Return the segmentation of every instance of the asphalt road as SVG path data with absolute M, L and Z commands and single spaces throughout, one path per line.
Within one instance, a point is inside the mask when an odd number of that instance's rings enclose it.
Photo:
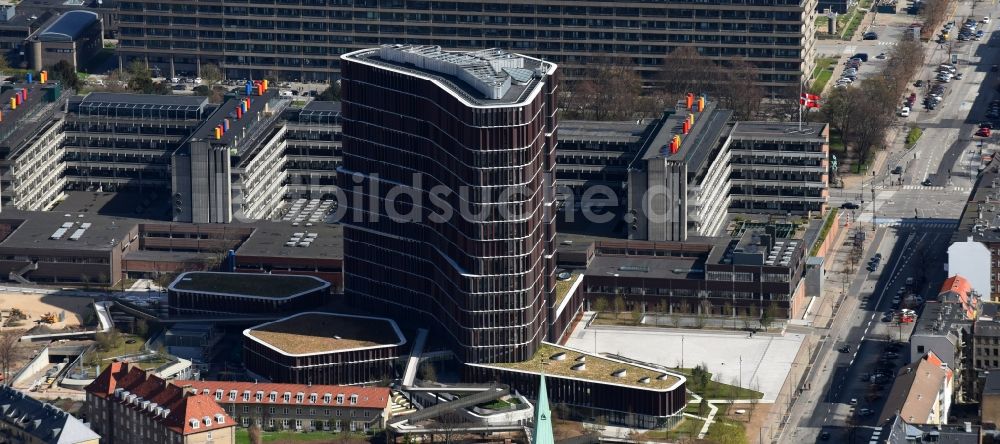
M 829 442 L 867 442 L 892 383 L 875 386 L 861 377 L 883 367 L 893 372 L 908 361 L 908 346 L 899 350 L 899 358 L 885 359 L 886 347 L 899 336 L 894 324 L 880 320 L 892 305 L 892 299 L 907 277 L 926 278 L 920 290 L 926 300 L 933 295 L 945 276 L 942 265 L 954 226 L 974 183 L 982 155 L 996 152 L 998 136 L 983 140 L 973 135 L 991 100 L 1000 97 L 994 88 L 1000 80 L 1000 75 L 990 72 L 991 65 L 1000 63 L 1000 33 L 994 33 L 998 20 L 985 26 L 986 35 L 982 41 L 962 42 L 948 48 L 929 43 L 927 62 L 919 78 L 934 78 L 933 71 L 953 53 L 959 55 L 959 69 L 965 78 L 949 83 L 943 102 L 933 112 L 918 106 L 908 119 L 900 118 L 901 134 L 890 151 L 885 167 L 852 189 L 831 189 L 831 206 L 853 201 L 862 207 L 850 212 L 872 239 L 861 258 L 859 269 L 849 276 L 849 285 L 829 329 L 815 328 L 813 333 L 823 338 L 815 363 L 805 380 L 780 441 L 790 443 L 819 442 L 822 431 L 830 434 Z M 819 46 L 819 53 L 839 49 L 844 56 L 863 51 L 873 57 L 892 43 L 852 42 L 829 47 Z M 991 3 L 960 2 L 954 17 L 959 23 L 966 17 L 994 16 L 999 10 Z M 885 18 L 881 14 L 873 29 L 884 39 L 897 37 L 910 21 L 903 17 Z M 904 126 L 914 124 L 925 129 L 920 141 L 910 149 L 903 146 Z M 863 265 L 877 252 L 883 255 L 882 265 L 872 274 Z M 869 63 L 861 71 L 861 81 L 879 68 Z M 897 164 L 905 170 L 901 176 L 890 172 Z M 870 416 L 857 415 L 861 408 L 874 410 Z M 848 353 L 838 351 L 845 343 L 851 347 Z M 925 91 L 912 87 L 921 99 Z
M 882 359 L 890 342 L 898 340 L 896 324 L 882 321 L 883 314 L 892 309 L 892 300 L 897 290 L 904 286 L 906 278 L 926 276 L 928 280 L 921 292 L 926 299 L 945 276 L 938 264 L 922 262 L 918 257 L 921 251 L 943 254 L 947 247 L 951 234 L 949 229 L 926 229 L 922 227 L 903 228 L 880 228 L 862 258 L 863 263 L 879 252 L 884 257 L 882 264 L 875 272 L 870 272 L 861 264 L 853 275 L 847 292 L 848 296 L 837 311 L 837 316 L 821 345 L 818 358 L 811 375 L 806 381 L 807 388 L 794 406 L 792 418 L 796 426 L 784 435 L 784 442 L 816 442 L 822 431 L 830 433 L 832 442 L 851 442 L 852 433 L 858 434 L 854 426 L 874 426 L 892 382 L 877 386 L 863 380 L 862 376 L 872 374 L 877 368 L 885 368 L 892 372 L 905 364 L 908 357 L 908 348 L 899 349 L 899 358 L 887 360 Z M 858 415 L 858 409 L 873 409 L 874 414 L 863 417 Z M 845 345 L 851 346 L 848 353 L 837 351 Z M 852 406 L 851 399 L 858 401 Z M 855 436 L 861 441 L 862 434 Z

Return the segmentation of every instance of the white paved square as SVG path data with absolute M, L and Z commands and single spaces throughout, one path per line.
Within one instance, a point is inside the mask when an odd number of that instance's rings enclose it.
M 742 356 L 742 386 L 763 392 L 763 402 L 774 401 L 791 368 L 793 360 L 803 341 L 803 336 L 799 334 L 787 334 L 783 336 L 757 334 L 751 339 L 745 334 L 687 330 L 593 326 L 584 330 L 582 322 L 572 334 L 566 345 L 583 351 L 594 352 L 596 343 L 597 352 L 616 354 L 637 360 L 668 367 L 681 366 L 681 349 L 683 336 L 683 367 L 690 368 L 702 363 L 706 364 L 716 381 L 728 384 L 740 380 L 740 360 Z

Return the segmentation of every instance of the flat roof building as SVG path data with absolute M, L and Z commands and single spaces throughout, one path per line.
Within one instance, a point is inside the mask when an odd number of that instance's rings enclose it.
M 490 362 L 526 359 L 550 333 L 550 315 L 554 308 L 555 266 L 555 153 L 557 126 L 556 92 L 559 76 L 555 64 L 497 49 L 462 52 L 443 51 L 439 46 L 393 45 L 352 52 L 343 56 L 343 160 L 337 180 L 344 185 L 345 296 L 372 311 L 411 319 L 418 318 L 437 328 L 463 362 Z M 437 202 L 443 214 L 424 206 L 398 203 L 392 196 L 400 191 L 424 202 Z
M 408 342 L 394 321 L 384 318 L 317 312 L 304 312 L 279 320 L 255 326 L 244 331 L 244 363 L 249 371 L 273 382 L 303 384 L 307 383 L 352 385 L 377 383 L 393 378 L 395 360 L 406 352 L 401 348 Z
M 825 123 L 736 122 L 730 134 L 731 175 L 732 186 L 729 196 L 731 200 L 730 209 L 734 212 L 808 215 L 821 214 L 827 210 L 829 198 L 829 125 Z
M 538 380 L 541 375 L 545 376 L 551 399 L 572 408 L 585 417 L 600 417 L 608 415 L 613 423 L 642 428 L 671 427 L 679 420 L 686 404 L 685 386 L 686 378 L 682 375 L 592 354 L 551 343 L 543 343 L 531 358 L 518 362 L 465 365 L 465 372 L 468 378 L 481 382 L 501 382 L 529 397 L 538 398 Z
M 713 61 L 724 62 L 739 58 L 754 64 L 760 72 L 760 83 L 770 95 L 799 89 L 800 83 L 807 82 L 814 66 L 814 40 L 817 0 L 764 0 L 752 2 L 721 0 L 699 3 L 681 0 L 653 2 L 633 0 L 594 5 L 588 2 L 564 1 L 544 5 L 529 1 L 348 3 L 322 0 L 306 0 L 282 3 L 252 2 L 239 6 L 209 4 L 185 5 L 139 0 L 118 3 L 121 39 L 116 53 L 125 63 L 136 58 L 162 69 L 166 77 L 184 74 L 194 78 L 205 64 L 218 64 L 229 78 L 260 78 L 273 75 L 288 81 L 332 81 L 345 71 L 341 55 L 365 48 L 388 44 L 434 45 L 464 51 L 495 47 L 547 60 L 565 67 L 568 77 L 585 78 L 588 65 L 603 63 L 630 63 L 649 83 L 655 83 L 670 52 L 678 48 L 691 48 Z M 191 32 L 175 33 L 180 27 Z
M 304 275 L 256 274 L 206 272 L 186 272 L 179 275 L 168 287 L 168 302 L 169 312 L 174 315 L 197 314 L 213 315 L 229 314 L 289 313 L 322 305 L 328 301 L 330 284 L 316 277 Z
M 686 242 L 658 242 L 593 239 L 593 249 L 588 251 L 579 302 L 585 307 L 600 299 L 611 302 L 621 295 L 626 311 L 655 312 L 668 314 L 759 318 L 766 309 L 774 319 L 789 319 L 801 314 L 805 307 L 805 297 L 799 284 L 805 271 L 805 260 L 809 236 L 815 236 L 819 224 L 814 224 L 803 233 L 787 230 L 780 233 L 773 227 L 761 226 L 743 230 L 728 236 L 692 239 Z
M 699 97 L 695 99 L 690 96 L 665 112 L 662 125 L 649 143 L 644 146 L 640 161 L 630 166 L 628 184 L 629 196 L 628 200 L 629 210 L 623 220 L 630 225 L 628 239 L 659 241 L 684 241 L 690 236 L 715 235 L 726 221 L 730 188 L 729 144 L 726 138 L 727 126 L 733 111 L 718 109 L 718 103 Z
M 77 71 L 84 70 L 85 64 L 104 48 L 104 33 L 102 17 L 96 12 L 85 10 L 71 10 L 58 15 L 52 22 L 29 37 L 27 44 L 30 48 L 29 67 L 36 72 L 52 67 L 62 60 L 67 62 Z

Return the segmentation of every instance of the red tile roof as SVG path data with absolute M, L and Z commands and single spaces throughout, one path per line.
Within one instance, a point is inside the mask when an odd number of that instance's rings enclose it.
M 965 278 L 960 275 L 955 275 L 945 280 L 940 291 L 942 293 L 950 291 L 966 294 L 972 290 L 971 283 Z
M 215 399 L 217 390 L 222 390 L 221 403 L 249 404 L 270 403 L 269 396 L 273 391 L 277 394 L 275 404 L 301 405 L 305 406 L 324 405 L 364 408 L 384 409 L 390 403 L 390 389 L 385 387 L 368 387 L 269 383 L 240 382 L 230 381 L 212 381 L 178 380 L 173 383 L 180 386 L 189 386 L 201 394 L 206 394 Z M 259 402 L 255 399 L 258 391 L 263 392 L 263 399 Z M 350 404 L 351 395 L 357 395 L 357 400 L 355 404 Z M 243 401 L 244 392 L 250 392 L 249 401 Z M 343 404 L 337 404 L 337 395 L 343 395 Z M 236 390 L 236 397 L 230 401 L 230 392 Z M 289 393 L 289 402 L 284 402 L 284 393 Z M 329 403 L 323 402 L 326 394 L 330 395 Z M 311 398 L 313 394 L 317 395 L 314 402 Z M 301 392 L 302 400 L 297 399 Z
M 952 301 L 960 303 L 965 314 L 966 319 L 971 320 L 975 319 L 978 304 L 973 295 L 973 290 L 969 281 L 961 275 L 955 275 L 945 280 L 939 293 L 939 300 L 943 301 Z M 947 297 L 949 294 L 954 295 L 954 299 Z
M 141 411 L 173 431 L 184 435 L 235 426 L 233 419 L 226 414 L 225 410 L 210 397 L 201 395 L 186 395 L 182 388 L 139 368 L 123 362 L 114 362 L 107 368 L 86 388 L 87 392 L 105 399 L 111 398 L 129 408 Z M 170 412 L 165 417 L 147 409 L 143 410 L 145 400 Z M 118 399 L 115 392 L 119 389 L 137 397 L 135 403 L 129 403 L 127 399 Z M 197 429 L 193 423 L 197 423 Z

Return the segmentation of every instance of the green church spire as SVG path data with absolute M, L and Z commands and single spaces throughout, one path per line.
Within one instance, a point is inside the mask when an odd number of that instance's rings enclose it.
M 548 400 L 546 383 L 544 373 L 541 377 L 538 393 L 538 397 L 536 405 L 534 422 L 535 426 L 531 444 L 554 444 L 554 439 L 552 421 L 552 416 Z

